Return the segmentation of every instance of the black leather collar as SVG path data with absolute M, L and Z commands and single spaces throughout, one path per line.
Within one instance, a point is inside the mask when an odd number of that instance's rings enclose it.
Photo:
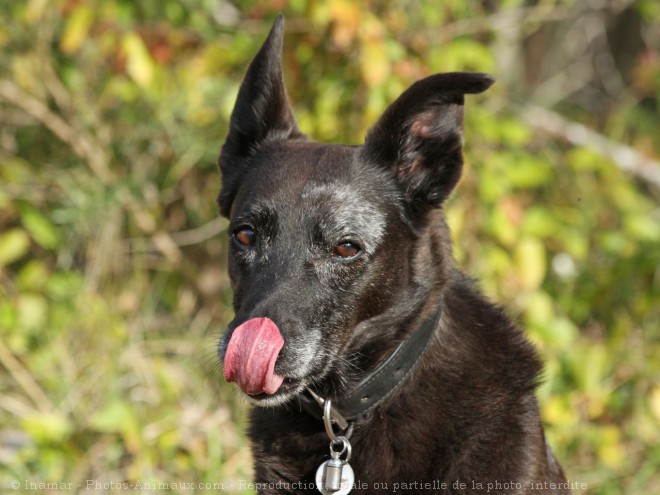
M 332 399 L 332 409 L 348 421 L 364 415 L 380 404 L 397 389 L 416 367 L 429 345 L 442 313 L 442 308 L 440 304 L 435 313 L 424 321 L 421 325 L 407 340 L 403 341 L 385 361 L 362 381 L 357 387 L 344 396 Z M 321 420 L 323 415 L 322 406 L 306 391 L 299 395 L 300 407 L 313 416 Z

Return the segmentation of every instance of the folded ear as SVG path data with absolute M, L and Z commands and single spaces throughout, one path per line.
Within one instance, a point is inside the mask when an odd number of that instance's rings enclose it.
M 254 154 L 265 142 L 292 139 L 302 139 L 306 138 L 299 130 L 289 103 L 282 76 L 282 61 L 281 57 L 283 41 L 284 17 L 280 14 L 276 19 L 266 40 L 250 65 L 242 82 L 230 120 L 229 132 L 218 159 L 218 163 L 222 174 L 223 185 L 218 201 L 223 215 L 227 216 L 238 184 L 244 174 L 245 159 Z
M 363 159 L 378 166 L 387 168 L 399 183 L 408 206 L 414 211 L 439 206 L 447 197 L 459 180 L 462 171 L 463 117 L 464 94 L 481 93 L 493 84 L 494 78 L 490 75 L 478 73 L 446 73 L 433 75 L 415 83 L 400 96 L 384 113 L 367 135 L 361 154 Z

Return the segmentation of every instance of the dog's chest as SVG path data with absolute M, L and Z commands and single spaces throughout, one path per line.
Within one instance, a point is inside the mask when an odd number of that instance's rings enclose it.
M 429 448 L 430 436 L 413 428 L 394 430 L 388 427 L 387 422 L 371 424 L 366 428 L 357 427 L 351 439 L 353 450 L 350 465 L 354 474 L 354 487 L 390 487 L 396 485 L 400 493 L 421 493 L 407 488 L 414 488 L 414 483 L 439 482 L 444 476 L 443 466 L 447 466 L 445 454 L 440 448 Z M 276 421 L 272 413 L 265 419 L 262 409 L 254 413 L 251 433 L 257 482 L 270 483 L 281 481 L 280 489 L 272 493 L 316 493 L 316 476 L 319 466 L 330 459 L 328 439 L 324 432 L 322 423 L 310 417 L 301 416 L 292 420 L 290 413 Z M 293 488 L 290 492 L 282 491 L 285 486 Z M 259 493 L 271 493 L 265 490 Z

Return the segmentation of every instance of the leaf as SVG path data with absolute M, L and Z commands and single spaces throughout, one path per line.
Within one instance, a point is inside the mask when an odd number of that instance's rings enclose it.
M 530 329 L 532 337 L 537 338 L 547 346 L 558 349 L 568 349 L 574 344 L 579 335 L 579 330 L 571 320 L 562 316 L 557 316 L 555 309 L 555 302 L 549 294 L 541 289 L 530 294 L 525 299 L 524 305 L 525 307 L 524 315 L 526 324 Z
M 16 278 L 17 285 L 20 291 L 41 291 L 45 288 L 44 281 L 50 276 L 50 272 L 46 265 L 46 262 L 39 260 L 31 260 L 22 267 Z
M 23 327 L 33 329 L 43 327 L 47 319 L 48 309 L 48 305 L 46 300 L 43 296 L 36 294 L 21 294 L 18 300 L 19 319 Z
M 473 39 L 467 38 L 459 38 L 447 44 L 432 46 L 428 52 L 428 65 L 432 72 L 467 71 L 492 72 L 496 71 L 496 66 L 492 51 L 485 45 Z
M 8 265 L 20 259 L 28 253 L 30 242 L 28 235 L 22 229 L 14 228 L 1 235 L 0 236 L 0 267 Z
M 574 408 L 565 396 L 553 396 L 546 400 L 542 407 L 542 415 L 544 422 L 552 424 L 563 425 L 569 425 L 577 423 L 577 417 Z
M 554 171 L 554 167 L 545 160 L 535 158 L 528 155 L 525 155 L 511 162 L 504 170 L 507 178 L 513 187 L 517 188 L 528 189 L 540 186 L 546 183 L 552 178 Z
M 93 22 L 93 11 L 89 5 L 82 4 L 78 6 L 68 18 L 64 28 L 64 32 L 60 42 L 60 46 L 63 52 L 67 54 L 76 53 L 88 38 L 89 31 Z
M 146 46 L 141 38 L 135 33 L 129 33 L 122 39 L 122 47 L 127 59 L 126 69 L 129 76 L 141 87 L 148 87 L 152 82 L 154 75 L 154 64 L 151 56 Z
M 548 210 L 542 206 L 535 205 L 525 210 L 522 222 L 522 231 L 527 234 L 533 237 L 545 237 L 554 235 L 558 231 L 559 227 L 558 223 Z
M 57 412 L 39 413 L 28 414 L 22 421 L 22 429 L 26 432 L 38 443 L 59 443 L 66 439 L 72 431 L 72 426 L 69 420 L 64 416 Z
M 372 87 L 381 85 L 389 75 L 391 69 L 385 43 L 382 39 L 367 39 L 362 44 L 361 62 L 360 66 L 363 79 L 368 87 Z
M 582 386 L 587 395 L 598 395 L 606 390 L 606 380 L 609 373 L 608 356 L 606 348 L 601 343 L 592 343 L 583 355 L 579 363 L 575 363 L 581 370 Z
M 587 148 L 578 148 L 580 147 L 569 150 L 566 154 L 566 158 L 570 166 L 576 170 L 588 171 L 595 170 L 602 168 L 603 160 L 599 154 Z
M 39 74 L 41 69 L 39 65 L 40 63 L 36 57 L 29 53 L 27 54 L 15 54 L 9 59 L 11 63 L 11 72 L 15 82 L 22 88 L 26 90 L 33 95 L 43 99 L 47 98 L 47 92 L 44 84 L 40 81 Z
M 90 422 L 90 426 L 99 431 L 109 433 L 116 433 L 121 435 L 125 443 L 128 450 L 133 453 L 139 452 L 142 444 L 139 423 L 134 411 L 127 403 L 120 400 L 114 400 L 107 405 L 106 408 L 94 415 Z
M 511 247 L 518 241 L 519 231 L 518 225 L 521 214 L 516 210 L 518 207 L 513 196 L 506 196 L 499 201 L 496 207 L 491 213 L 489 221 L 489 226 L 493 233 L 504 246 Z
M 607 425 L 600 430 L 598 454 L 601 461 L 606 465 L 615 468 L 623 464 L 626 459 L 621 440 L 621 431 L 615 426 L 611 425 Z
M 527 144 L 532 137 L 532 133 L 529 127 L 514 119 L 503 119 L 496 128 L 499 132 L 502 141 L 514 147 L 521 147 Z
M 656 385 L 651 391 L 649 395 L 649 402 L 651 411 L 656 418 L 660 424 L 660 385 Z
M 53 249 L 59 245 L 59 240 L 56 228 L 47 218 L 34 209 L 27 209 L 22 213 L 21 217 L 23 224 L 34 240 L 45 249 Z
M 633 236 L 640 241 L 653 242 L 660 242 L 660 221 L 649 214 L 636 214 L 624 217 L 624 224 L 626 232 Z
M 529 295 L 525 302 L 525 318 L 528 325 L 541 325 L 552 321 L 555 316 L 552 297 L 547 293 L 543 291 L 536 291 Z
M 559 317 L 554 320 L 546 323 L 548 326 L 548 330 L 546 334 L 546 341 L 554 343 L 557 348 L 567 348 L 576 341 L 579 335 L 579 329 L 570 319 L 563 317 Z
M 356 38 L 359 29 L 363 29 L 365 27 L 360 25 L 361 11 L 359 6 L 347 0 L 331 0 L 329 3 L 329 9 L 333 24 L 332 36 L 335 43 L 342 49 L 348 49 Z
M 90 421 L 90 426 L 98 431 L 110 433 L 120 433 L 124 431 L 129 423 L 134 422 L 133 413 L 124 402 L 117 400 L 110 403 L 102 410 L 93 416 Z
M 539 239 L 531 237 L 525 237 L 517 243 L 515 250 L 515 258 L 521 287 L 526 290 L 532 290 L 538 288 L 544 280 L 546 273 L 546 255 L 545 248 Z

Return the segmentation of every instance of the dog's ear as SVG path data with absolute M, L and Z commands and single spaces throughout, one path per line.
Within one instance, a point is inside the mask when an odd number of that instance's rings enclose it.
M 445 200 L 459 180 L 462 171 L 463 117 L 464 94 L 481 93 L 493 84 L 494 78 L 490 75 L 478 73 L 445 73 L 431 76 L 415 83 L 402 94 L 384 113 L 367 135 L 361 154 L 364 160 L 388 169 L 399 183 L 408 206 L 415 212 L 438 206 Z
M 282 53 L 284 22 L 284 17 L 280 14 L 275 21 L 267 38 L 250 65 L 242 82 L 230 120 L 229 132 L 218 159 L 218 163 L 222 174 L 223 185 L 218 201 L 222 214 L 228 216 L 236 189 L 244 173 L 245 158 L 254 154 L 265 142 L 292 139 L 302 139 L 306 138 L 299 130 L 289 103 L 282 76 Z

